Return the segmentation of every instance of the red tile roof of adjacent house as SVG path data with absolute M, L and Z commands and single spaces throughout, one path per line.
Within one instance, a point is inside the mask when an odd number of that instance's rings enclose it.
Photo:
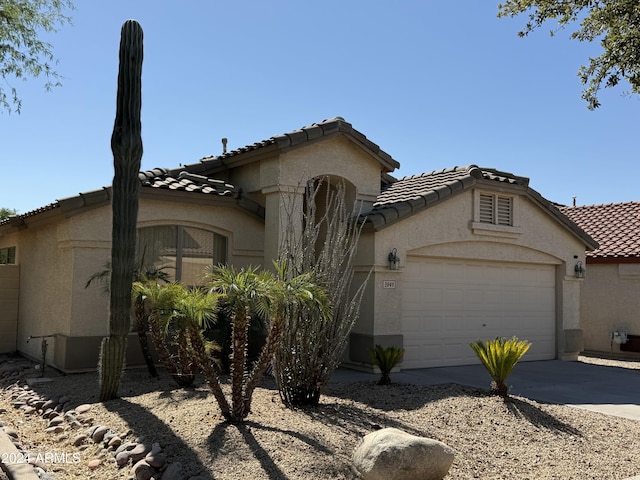
M 625 202 L 599 205 L 583 206 L 558 206 L 559 209 L 599 243 L 599 248 L 591 252 L 587 252 L 587 258 L 589 262 L 596 263 L 600 261 L 633 262 L 640 262 L 640 202 Z

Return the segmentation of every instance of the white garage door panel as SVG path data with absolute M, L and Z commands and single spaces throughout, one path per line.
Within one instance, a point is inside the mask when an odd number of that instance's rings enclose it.
M 414 368 L 479 363 L 469 344 L 479 338 L 484 340 L 501 336 L 510 337 L 514 335 L 532 342 L 532 346 L 524 360 L 550 359 L 555 357 L 555 270 L 553 266 L 520 264 L 503 264 L 409 257 L 404 275 L 402 319 L 405 351 L 403 368 Z

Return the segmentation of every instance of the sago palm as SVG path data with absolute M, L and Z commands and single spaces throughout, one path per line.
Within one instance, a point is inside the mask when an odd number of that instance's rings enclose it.
M 381 372 L 381 377 L 377 385 L 388 385 L 391 383 L 390 374 L 391 370 L 400 362 L 401 362 L 405 351 L 405 349 L 391 346 L 385 348 L 380 345 L 376 345 L 374 349 L 371 349 L 373 364 L 379 368 Z
M 508 393 L 508 388 L 505 382 L 517 363 L 525 354 L 529 350 L 531 343 L 525 340 L 520 340 L 515 336 L 510 339 L 499 337 L 493 340 L 482 341 L 478 340 L 470 345 L 477 355 L 481 362 L 487 370 L 493 380 L 490 393 L 507 397 Z
M 273 275 L 265 271 L 260 272 L 254 267 L 244 268 L 238 271 L 232 266 L 215 266 L 207 274 L 211 291 L 220 294 L 231 312 L 232 330 L 232 356 L 230 373 L 231 377 L 231 398 L 232 410 L 230 420 L 239 421 L 246 417 L 244 410 L 244 392 L 245 380 L 248 376 L 246 362 L 247 356 L 248 334 L 251 312 L 255 311 L 263 316 L 266 312 L 268 292 L 273 288 L 274 280 Z
M 177 356 L 172 353 L 168 345 L 167 332 L 170 326 L 172 317 L 175 313 L 176 304 L 184 294 L 184 287 L 177 283 L 160 284 L 154 280 L 138 281 L 133 284 L 133 294 L 135 298 L 139 298 L 149 304 L 148 322 L 151 328 L 153 342 L 163 365 L 174 379 L 179 386 L 184 387 L 190 386 L 195 378 L 193 369 L 189 365 L 189 361 L 185 366 L 180 360 L 186 361 L 184 355 L 180 356 L 180 350 Z
M 281 339 L 286 314 L 292 309 L 309 308 L 319 309 L 325 313 L 329 311 L 329 304 L 325 291 L 314 282 L 311 274 L 300 275 L 287 280 L 285 266 L 276 265 L 277 276 L 267 271 L 259 271 L 252 266 L 238 271 L 231 267 L 220 266 L 212 268 L 207 276 L 211 290 L 219 294 L 231 312 L 232 328 L 231 393 L 231 408 L 229 412 L 227 401 L 216 398 L 226 419 L 232 422 L 241 422 L 250 412 L 252 394 L 270 363 Z M 255 364 L 251 367 L 247 365 L 248 326 L 252 313 L 260 314 L 268 321 L 269 329 L 265 344 Z M 219 387 L 210 383 L 215 394 Z M 213 382 L 217 384 L 217 379 L 212 377 Z

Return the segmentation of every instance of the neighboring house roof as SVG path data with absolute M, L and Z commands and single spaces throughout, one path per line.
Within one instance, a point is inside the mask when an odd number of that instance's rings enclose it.
M 362 215 L 365 220 L 370 223 L 378 230 L 407 217 L 419 211 L 433 206 L 451 197 L 476 186 L 484 186 L 488 188 L 498 183 L 518 188 L 553 218 L 572 233 L 577 236 L 591 249 L 597 248 L 597 242 L 559 211 L 554 205 L 528 186 L 530 179 L 489 168 L 482 168 L 475 165 L 471 165 L 464 167 L 455 167 L 402 178 L 388 184 L 379 195 L 370 212 Z
M 600 246 L 596 250 L 587 253 L 587 259 L 589 263 L 608 262 L 622 263 L 631 262 L 640 262 L 640 202 L 625 202 L 608 204 L 584 206 L 559 206 L 558 208 L 598 242 Z

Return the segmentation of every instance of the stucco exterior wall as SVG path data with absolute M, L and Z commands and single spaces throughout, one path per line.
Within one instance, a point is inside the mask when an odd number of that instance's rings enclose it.
M 40 340 L 27 341 L 29 336 L 56 335 L 49 343 L 48 363 L 64 369 L 66 365 L 57 365 L 54 358 L 63 359 L 70 357 L 66 352 L 56 351 L 71 343 L 67 339 L 75 337 L 104 337 L 108 332 L 108 296 L 98 283 L 85 289 L 85 284 L 92 274 L 101 271 L 110 259 L 111 249 L 111 209 L 109 204 L 68 217 L 59 214 L 49 222 L 28 227 L 2 237 L 2 241 L 17 245 L 16 257 L 23 276 L 20 288 L 17 345 L 18 350 L 34 358 L 40 358 Z M 263 223 L 260 219 L 235 207 L 233 202 L 225 204 L 185 203 L 141 197 L 139 207 L 138 226 L 177 224 L 206 229 L 228 237 L 228 260 L 238 266 L 261 263 L 263 255 Z
M 580 296 L 579 281 L 574 278 L 573 268 L 577 260 L 584 261 L 584 245 L 525 196 L 516 196 L 514 204 L 514 230 L 522 233 L 504 235 L 490 231 L 474 228 L 474 191 L 467 191 L 396 223 L 392 227 L 384 228 L 374 234 L 375 270 L 363 304 L 373 305 L 373 312 L 362 315 L 353 333 L 393 336 L 402 333 L 401 317 L 403 285 L 403 267 L 406 263 L 408 255 L 541 264 L 554 265 L 561 280 L 557 284 L 557 319 L 560 331 L 579 327 L 580 309 Z M 388 270 L 388 254 L 395 248 L 401 260 L 400 271 Z M 387 281 L 395 281 L 395 288 L 384 288 Z M 559 353 L 565 347 L 559 344 Z
M 259 191 L 259 195 L 265 206 L 265 264 L 269 264 L 272 258 L 276 258 L 283 231 L 282 221 L 286 212 L 290 211 L 291 204 L 302 210 L 304 190 L 308 179 L 325 176 L 346 180 L 349 189 L 356 192 L 354 200 L 361 204 L 364 211 L 369 210 L 379 192 L 381 167 L 380 163 L 344 136 L 335 136 L 306 146 L 302 149 L 294 149 L 269 159 L 261 160 L 258 175 L 254 170 L 244 169 L 238 178 L 243 180 L 249 191 Z
M 582 286 L 581 299 L 581 322 L 584 333 L 584 348 L 588 351 L 618 354 L 637 358 L 638 353 L 630 352 L 621 352 L 619 345 L 611 341 L 611 334 L 615 331 L 622 331 L 632 335 L 640 335 L 640 264 L 588 264 Z

